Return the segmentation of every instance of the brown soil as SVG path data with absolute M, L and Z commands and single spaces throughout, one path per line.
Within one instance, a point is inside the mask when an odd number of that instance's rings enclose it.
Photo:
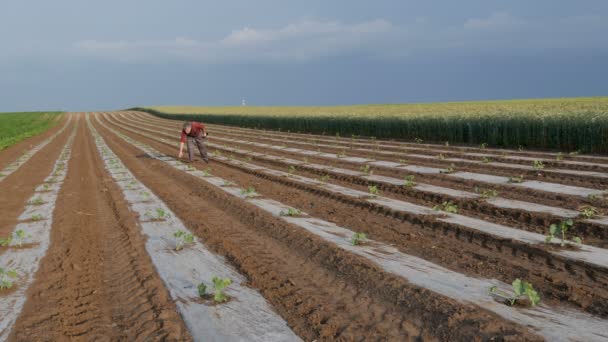
M 537 339 L 519 328 L 493 315 L 410 285 L 402 279 L 387 273 L 366 261 L 264 212 L 198 179 L 177 170 L 159 161 L 147 157 L 140 151 L 126 144 L 105 129 L 96 124 L 110 146 L 141 181 L 153 191 L 212 249 L 224 256 L 249 278 L 251 285 L 259 290 L 298 334 L 306 340 L 363 340 L 367 339 L 410 340 L 418 338 L 448 340 L 482 340 L 496 338 Z M 166 153 L 176 153 L 171 148 L 164 146 Z M 242 173 L 235 173 L 235 177 L 248 177 Z M 222 170 L 230 173 L 228 168 Z
M 79 341 L 102 340 L 114 341 L 175 340 L 191 340 L 175 306 L 154 268 L 145 250 L 143 237 L 119 190 L 105 171 L 83 119 L 79 119 L 79 128 L 69 164 L 68 174 L 58 197 L 51 234 L 51 243 L 47 254 L 42 261 L 34 282 L 28 290 L 28 299 L 11 333 L 10 341 Z

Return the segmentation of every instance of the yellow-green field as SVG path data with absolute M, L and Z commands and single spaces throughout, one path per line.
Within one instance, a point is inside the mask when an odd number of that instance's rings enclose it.
M 224 107 L 156 106 L 137 108 L 159 116 L 179 120 L 199 120 L 210 123 L 288 131 L 348 136 L 352 135 L 413 141 L 421 139 L 428 142 L 475 145 L 484 143 L 497 147 L 548 149 L 567 152 L 572 151 L 608 154 L 608 97 L 570 98 L 469 102 L 339 106 L 313 107 L 267 107 L 245 106 Z
M 594 113 L 608 115 L 608 97 L 592 97 L 590 98 L 565 98 L 496 101 L 460 102 L 405 104 L 387 104 L 340 106 L 228 106 L 220 107 L 198 106 L 153 106 L 145 107 L 165 113 L 172 114 L 232 114 L 262 116 L 324 116 L 329 117 L 338 116 L 367 117 L 403 117 L 436 115 L 469 116 L 508 114 L 543 116 L 570 115 Z

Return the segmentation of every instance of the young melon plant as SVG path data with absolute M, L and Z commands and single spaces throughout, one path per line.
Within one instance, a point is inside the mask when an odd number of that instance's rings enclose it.
M 175 239 L 175 249 L 176 251 L 180 251 L 186 245 L 194 242 L 194 237 L 193 235 L 181 230 L 179 230 L 172 235 Z
M 231 181 L 224 181 L 224 183 L 220 186 L 225 187 L 237 186 L 236 185 L 236 183 Z
M 301 216 L 302 214 L 300 210 L 295 208 L 288 208 L 287 210 L 283 211 L 280 212 L 280 216 L 287 216 L 294 217 Z
M 219 303 L 227 301 L 230 298 L 224 293 L 225 288 L 229 286 L 232 282 L 230 278 L 225 278 L 213 277 L 212 281 L 214 286 L 215 293 L 214 294 L 214 301 Z
M 338 157 L 336 158 L 342 158 L 346 157 L 346 155 L 345 151 L 343 151 L 339 152 L 336 156 Z
M 482 159 L 482 163 L 489 163 L 490 161 L 487 157 L 483 157 Z
M 197 286 L 197 290 L 200 297 L 204 297 L 206 295 L 206 291 L 207 287 L 204 283 L 201 283 Z
M 570 228 L 574 225 L 573 219 L 567 219 L 555 224 L 551 224 L 549 228 L 549 233 L 546 237 L 545 242 L 549 244 L 556 235 L 561 235 L 561 247 L 565 246 L 566 242 L 566 234 Z M 582 243 L 582 239 L 578 236 L 572 237 L 572 241 L 579 244 Z
M 543 162 L 538 160 L 534 160 L 533 163 L 533 168 L 536 170 L 540 170 L 544 169 L 545 166 L 544 166 Z
M 293 175 L 296 171 L 296 167 L 292 165 L 291 164 L 288 168 L 288 173 L 289 175 Z
M 350 240 L 353 246 L 361 245 L 362 244 L 366 242 L 367 242 L 367 235 L 364 233 L 354 233 Z
M 435 157 L 439 160 L 444 160 L 445 158 L 445 156 L 441 153 Z
M 403 186 L 407 188 L 409 188 L 414 186 L 417 184 L 414 182 L 415 176 L 413 175 L 408 175 L 404 177 L 404 182 Z
M 31 203 L 29 204 L 34 205 L 40 205 L 44 204 L 44 202 L 42 198 L 41 197 L 37 197 L 29 202 Z
M 378 196 L 380 193 L 379 189 L 378 189 L 377 185 L 371 185 L 367 187 L 370 195 L 374 196 Z
M 453 202 L 449 201 L 446 201 L 442 203 L 442 204 L 434 206 L 433 209 L 433 210 L 438 211 L 442 211 L 450 213 L 457 213 L 458 211 L 458 207 Z
M 12 288 L 14 283 L 13 284 L 15 278 L 16 279 L 18 275 L 16 271 L 14 270 L 5 269 L 0 267 L 0 290 L 4 290 Z
M 35 214 L 31 216 L 31 220 L 34 221 L 38 221 L 42 220 L 42 215 L 38 214 Z
M 484 142 L 484 144 L 483 142 L 480 146 L 480 149 L 485 149 L 488 145 L 488 144 Z
M 203 176 L 204 177 L 210 177 L 211 175 L 211 171 L 213 170 L 209 167 L 205 168 L 207 169 L 202 170 Z
M 321 177 L 320 178 L 319 180 L 323 183 L 327 183 L 331 178 L 331 176 L 329 175 L 325 175 Z
M 584 206 L 586 207 L 581 207 L 579 210 L 580 216 L 587 219 L 590 219 L 598 215 L 598 210 L 594 207 L 588 206 Z
M 513 293 L 509 293 L 501 290 L 494 286 L 490 288 L 489 292 L 505 300 L 507 304 L 511 306 L 515 304 L 518 300 L 523 298 L 527 298 L 531 306 L 535 306 L 539 303 L 541 299 L 537 291 L 533 288 L 532 284 L 521 280 L 522 279 L 516 278 L 512 283 Z
M 145 216 L 152 220 L 157 221 L 163 221 L 171 217 L 169 213 L 165 210 L 161 208 L 156 208 L 155 211 L 149 210 L 145 211 Z
M 415 142 L 418 144 L 419 144 L 423 143 L 423 139 L 417 138 L 415 138 Z
M 18 229 L 13 233 L 13 237 L 12 241 L 14 241 L 16 245 L 18 245 L 20 248 L 23 244 L 23 242 L 26 238 L 30 238 L 32 236 L 31 235 L 24 233 L 26 232 L 22 229 Z
M 524 180 L 524 176 L 522 173 L 522 175 L 510 177 L 508 181 L 510 183 L 522 183 Z
M 368 175 L 372 174 L 373 173 L 370 168 L 370 165 L 364 165 L 360 167 L 360 171 L 365 174 Z
M 475 192 L 479 194 L 482 199 L 485 199 L 498 196 L 498 191 L 494 189 L 484 189 L 476 187 L 475 188 Z
M 445 174 L 449 174 L 454 173 L 456 169 L 455 164 L 451 163 L 450 166 L 443 170 L 440 170 L 440 173 Z
M 254 197 L 258 195 L 254 187 L 250 186 L 250 187 L 241 190 L 241 194 L 248 198 Z
M 0 246 L 5 247 L 9 245 L 12 241 L 12 236 L 9 236 L 5 238 L 0 238 Z
M 556 157 L 556 161 L 562 161 L 564 158 L 564 156 L 562 152 L 558 152 L 560 153 L 557 153 Z

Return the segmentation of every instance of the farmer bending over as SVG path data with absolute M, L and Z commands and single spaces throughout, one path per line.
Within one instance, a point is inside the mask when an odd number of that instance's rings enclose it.
M 178 158 L 181 159 L 183 155 L 183 150 L 184 144 L 187 138 L 187 144 L 189 161 L 192 162 L 193 160 L 193 145 L 195 142 L 203 160 L 208 164 L 208 157 L 206 148 L 204 142 L 207 136 L 206 128 L 202 123 L 196 122 L 184 122 L 181 134 L 181 139 Z

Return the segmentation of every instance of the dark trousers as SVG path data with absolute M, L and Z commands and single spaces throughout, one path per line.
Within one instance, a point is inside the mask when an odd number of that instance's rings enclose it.
M 205 140 L 206 139 L 203 135 L 202 131 L 195 137 L 188 136 L 187 139 L 188 156 L 190 161 L 193 161 L 194 145 L 196 144 L 203 160 L 208 160 L 207 149 L 206 151 Z

